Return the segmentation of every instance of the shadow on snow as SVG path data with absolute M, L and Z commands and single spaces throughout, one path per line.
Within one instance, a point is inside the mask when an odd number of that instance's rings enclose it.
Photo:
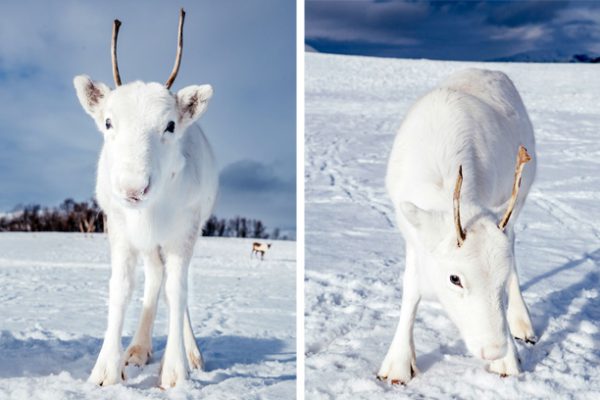
M 86 380 L 98 356 L 103 339 L 86 336 L 75 339 L 63 340 L 47 332 L 40 332 L 40 338 L 27 338 L 23 339 L 16 337 L 9 331 L 1 331 L 0 336 L 0 378 L 48 376 L 66 371 L 74 378 Z M 255 338 L 226 335 L 196 339 L 206 362 L 205 371 L 215 377 L 208 381 L 202 380 L 203 384 L 217 383 L 225 379 L 236 377 L 252 377 L 266 379 L 266 384 L 295 379 L 293 375 L 256 376 L 249 374 L 241 374 L 227 370 L 237 365 L 252 365 L 271 361 L 283 363 L 294 363 L 296 359 L 294 351 L 284 351 L 285 342 L 272 338 Z M 166 336 L 153 339 L 154 354 L 147 368 L 158 370 L 166 344 Z M 130 342 L 132 337 L 127 337 L 122 339 L 124 349 Z M 153 377 L 151 386 L 156 384 L 157 377 Z M 133 387 L 141 387 L 138 383 Z
M 530 307 L 531 310 L 545 310 L 532 316 L 534 328 L 539 337 L 538 343 L 531 348 L 526 348 L 527 356 L 524 357 L 522 366 L 525 371 L 533 371 L 536 365 L 544 360 L 557 345 L 565 341 L 569 335 L 580 331 L 580 324 L 584 321 L 589 321 L 596 324 L 600 321 L 600 298 L 596 296 L 587 296 L 582 292 L 599 289 L 600 285 L 600 271 L 590 271 L 581 280 L 567 287 L 558 287 L 549 295 Z M 597 268 L 600 267 L 600 248 L 590 253 L 586 253 L 578 259 L 572 260 L 532 279 L 525 283 L 521 288 L 526 289 L 539 282 L 563 271 L 575 268 L 589 261 L 593 262 Z M 580 309 L 573 312 L 569 310 L 574 301 L 585 297 L 585 302 Z M 560 328 L 553 331 L 548 331 L 550 320 L 565 320 L 560 324 Z M 600 350 L 596 350 L 586 356 L 595 359 L 589 361 L 596 364 L 600 358 Z M 592 334 L 594 342 L 600 342 L 600 335 L 597 331 Z

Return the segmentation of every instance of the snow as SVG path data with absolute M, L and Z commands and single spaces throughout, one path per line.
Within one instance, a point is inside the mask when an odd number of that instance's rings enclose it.
M 206 371 L 193 371 L 190 381 L 179 387 L 162 392 L 158 387 L 158 370 L 166 342 L 167 320 L 163 293 L 154 332 L 154 359 L 143 369 L 132 366 L 125 368 L 128 379 L 125 385 L 98 387 L 86 382 L 99 351 L 106 326 L 108 283 L 110 273 L 107 237 L 101 234 L 88 235 L 52 233 L 1 233 L 0 238 L 0 389 L 0 399 L 139 399 L 154 398 L 193 399 L 233 399 L 293 398 L 295 394 L 296 353 L 295 334 L 295 242 L 275 241 L 263 261 L 250 258 L 252 239 L 199 238 L 190 267 L 189 308 L 195 334 L 206 361 Z M 136 329 L 141 309 L 143 270 L 140 265 L 137 272 L 137 285 L 126 317 L 123 346 L 127 346 Z
M 506 398 L 511 399 L 595 399 L 600 389 L 600 134 L 600 74 L 597 66 L 580 64 L 477 63 L 382 59 L 306 53 L 305 157 L 306 169 L 306 252 L 305 305 L 306 399 Z M 524 372 L 516 377 L 501 378 L 485 371 L 485 363 L 471 356 L 444 311 L 434 303 L 420 304 L 415 325 L 417 365 L 422 372 L 405 386 L 392 386 L 374 379 L 390 343 L 398 320 L 401 301 L 401 279 L 404 267 L 404 243 L 395 226 L 393 210 L 384 188 L 385 168 L 395 133 L 410 105 L 449 74 L 467 66 L 503 70 L 513 79 L 531 116 L 537 138 L 538 176 L 517 225 L 517 263 L 525 300 L 528 304 L 539 341 L 535 346 L 517 343 Z

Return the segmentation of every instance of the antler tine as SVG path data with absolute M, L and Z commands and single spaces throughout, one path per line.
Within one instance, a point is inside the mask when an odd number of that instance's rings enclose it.
M 504 215 L 497 226 L 502 230 L 504 230 L 511 216 L 515 206 L 517 198 L 521 183 L 521 177 L 523 170 L 525 164 L 531 160 L 531 158 L 527 151 L 525 147 L 521 145 L 518 152 L 516 164 L 514 180 L 512 192 L 507 209 Z
M 457 236 L 457 243 L 458 247 L 462 246 L 466 237 L 466 235 L 462 227 L 460 217 L 460 195 L 462 184 L 463 178 L 462 169 L 462 165 L 460 165 L 457 179 L 454 192 L 453 198 L 454 220 L 455 227 Z
M 172 71 L 168 79 L 165 84 L 166 88 L 170 89 L 176 78 L 179 70 L 181 61 L 183 45 L 183 28 L 185 16 L 185 12 L 183 8 L 180 9 L 180 14 L 178 30 L 178 43 L 176 57 L 174 66 Z
M 111 51 L 112 59 L 113 75 L 115 83 L 117 87 L 122 85 L 119 71 L 117 57 L 117 42 L 118 34 L 121 23 L 118 19 L 115 19 L 113 24 L 112 39 Z

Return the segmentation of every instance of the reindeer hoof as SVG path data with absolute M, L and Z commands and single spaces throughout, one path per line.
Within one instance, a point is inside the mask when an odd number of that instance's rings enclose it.
M 125 381 L 126 377 L 122 367 L 119 361 L 120 357 L 107 357 L 101 354 L 98 359 L 88 379 L 88 381 L 100 386 L 107 386 Z
M 536 344 L 538 340 L 536 336 L 531 336 L 529 337 L 522 338 L 520 337 L 515 337 L 513 338 L 517 340 L 523 342 L 527 344 L 535 345 Z
M 188 352 L 187 355 L 188 360 L 188 364 L 191 369 L 195 369 L 204 370 L 204 362 L 201 354 L 198 350 L 194 349 L 194 350 Z
M 169 359 L 167 355 L 166 355 L 160 372 L 159 385 L 162 389 L 167 389 L 171 387 L 175 387 L 178 383 L 182 382 L 188 378 L 188 373 L 187 368 L 183 359 L 176 359 L 178 360 Z
M 395 378 L 390 380 L 389 381 L 390 384 L 395 386 L 397 385 L 401 385 L 403 386 L 407 384 L 408 380 L 405 381 L 401 379 Z M 376 375 L 377 380 L 384 382 L 388 382 L 388 376 L 377 374 L 379 375 Z M 411 364 L 410 371 L 410 376 L 411 378 L 415 377 L 416 373 L 415 369 L 414 369 Z
M 534 345 L 536 344 L 538 340 L 536 336 L 533 336 L 525 339 L 525 343 L 531 344 Z
M 405 382 L 404 382 L 399 379 L 392 379 L 392 380 L 388 382 L 392 385 L 405 385 Z M 377 380 L 378 380 L 382 382 L 387 382 L 389 377 L 385 376 L 378 375 L 376 376 Z
M 136 366 L 141 367 L 147 364 L 151 357 L 152 353 L 151 349 L 141 345 L 133 345 L 128 348 L 126 352 L 125 363 L 126 366 L 132 364 Z

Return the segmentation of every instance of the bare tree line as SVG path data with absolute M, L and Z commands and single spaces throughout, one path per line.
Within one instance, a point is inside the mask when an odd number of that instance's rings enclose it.
M 71 199 L 66 199 L 57 207 L 44 207 L 35 204 L 22 207 L 18 210 L 0 217 L 0 232 L 7 231 L 37 232 L 42 231 L 75 232 L 89 233 L 104 232 L 105 228 L 104 215 L 95 200 L 78 202 Z M 272 232 L 268 232 L 266 227 L 260 220 L 241 217 L 236 217 L 228 219 L 220 219 L 213 215 L 205 224 L 202 230 L 202 236 L 250 238 L 281 240 L 288 240 L 286 235 L 281 236 L 279 228 L 275 228 Z

